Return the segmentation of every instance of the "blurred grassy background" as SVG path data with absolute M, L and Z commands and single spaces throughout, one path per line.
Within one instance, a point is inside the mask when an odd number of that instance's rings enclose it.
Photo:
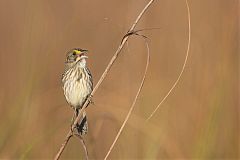
M 137 28 L 159 27 L 162 29 L 143 32 L 150 38 L 151 62 L 145 85 L 135 110 L 109 158 L 112 159 L 239 159 L 239 144 L 239 50 L 238 0 L 189 0 L 192 20 L 192 37 L 189 60 L 185 71 L 179 84 L 154 117 L 147 124 L 143 122 L 168 91 L 176 79 L 181 69 L 186 52 L 187 42 L 187 12 L 184 0 L 180 1 L 158 0 L 151 6 Z M 90 50 L 88 64 L 96 83 L 120 42 L 121 38 L 126 32 L 147 1 L 127 0 L 123 1 L 53 0 L 0 0 L 0 70 L 1 74 L 0 83 L 0 159 L 49 159 L 54 157 L 69 128 L 72 112 L 68 106 L 63 95 L 60 78 L 64 68 L 65 53 L 73 47 L 79 47 Z M 129 47 L 123 51 L 104 82 L 94 96 L 95 104 L 87 109 L 90 129 L 86 140 L 91 159 L 102 159 L 109 148 L 133 100 L 144 69 L 146 54 L 146 48 L 141 38 L 132 37 L 129 43 Z M 74 159 L 82 157 L 82 146 L 76 139 L 72 139 L 63 154 L 64 159 Z

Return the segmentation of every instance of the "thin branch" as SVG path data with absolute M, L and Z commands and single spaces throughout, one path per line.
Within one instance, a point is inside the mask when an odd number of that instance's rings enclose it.
M 81 142 L 84 149 L 85 155 L 86 160 L 90 159 L 89 158 L 88 155 L 88 151 L 84 140 L 83 137 L 77 134 L 73 134 L 77 137 L 77 139 L 78 137 Z
M 112 150 L 115 145 L 127 122 L 135 106 L 137 100 L 142 89 L 143 85 L 145 81 L 146 76 L 149 64 L 150 58 L 150 54 L 148 53 L 150 53 L 148 44 L 146 40 L 146 38 L 145 40 L 145 41 L 147 49 L 147 59 L 146 63 L 145 70 L 141 83 L 139 87 L 136 95 L 134 100 L 124 121 L 115 138 L 113 142 L 104 159 L 105 160 L 107 159 Z M 143 35 L 144 39 L 145 37 Z
M 68 135 L 65 139 L 65 140 L 61 146 L 58 153 L 57 154 L 54 159 L 56 160 L 57 158 L 58 160 L 61 155 L 68 142 L 73 135 L 72 136 L 72 132 L 69 134 Z
M 72 127 L 67 134 L 64 141 L 54 159 L 54 160 L 58 160 L 59 159 L 67 144 L 69 139 L 71 138 L 72 134 L 71 130 L 74 130 L 74 128 L 80 119 L 83 112 L 87 106 L 91 98 L 95 93 L 100 85 L 101 85 L 102 81 L 103 81 L 110 70 L 110 69 L 117 58 L 122 49 L 129 37 L 130 36 L 125 36 L 123 40 L 114 54 L 112 58 L 106 68 L 98 82 L 94 88 L 91 94 L 86 101 L 83 106 L 73 124 Z M 140 13 L 132 25 L 129 31 L 132 32 L 135 28 L 137 24 L 150 5 L 154 2 L 154 0 L 150 0 Z
M 182 76 L 183 73 L 185 69 L 189 54 L 190 47 L 191 37 L 191 24 L 190 11 L 189 7 L 188 0 L 184 1 L 186 2 L 188 17 L 188 42 L 186 54 L 184 63 L 181 71 L 177 79 L 169 91 L 166 95 L 157 106 L 155 109 L 150 115 L 147 119 L 146 121 L 150 120 L 162 104 L 170 94 L 176 86 L 177 85 L 179 81 Z

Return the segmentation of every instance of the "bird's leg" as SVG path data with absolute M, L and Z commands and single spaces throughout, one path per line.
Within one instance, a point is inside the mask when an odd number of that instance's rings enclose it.
M 74 122 L 78 115 L 79 110 L 78 109 L 74 107 L 74 111 L 71 122 L 71 131 L 73 134 L 73 128 Z
M 73 115 L 71 121 L 71 126 L 73 124 L 76 117 L 75 116 L 75 112 L 73 112 Z
M 79 113 L 79 109 L 77 108 L 75 108 L 75 117 L 76 119 Z
M 73 130 L 72 127 L 76 117 L 75 116 L 75 112 L 74 110 L 73 115 L 71 121 L 71 126 L 70 124 L 72 134 L 73 134 Z

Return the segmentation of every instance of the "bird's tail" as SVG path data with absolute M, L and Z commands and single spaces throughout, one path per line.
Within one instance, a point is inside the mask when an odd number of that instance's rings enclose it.
M 88 130 L 88 125 L 87 120 L 86 113 L 84 110 L 83 115 L 81 122 L 78 124 L 77 123 L 78 127 L 77 125 L 78 133 L 80 133 L 82 135 L 83 135 L 87 134 Z

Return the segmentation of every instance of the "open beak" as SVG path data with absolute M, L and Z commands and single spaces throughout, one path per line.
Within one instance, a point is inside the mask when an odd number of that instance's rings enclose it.
M 87 50 L 83 50 L 83 52 L 82 50 L 80 54 L 78 54 L 76 61 L 82 60 L 83 59 L 87 59 L 89 57 L 85 55 L 87 54 L 86 53 L 89 51 Z
M 88 50 L 82 50 L 81 57 L 81 59 L 85 59 L 89 57 L 85 55 L 87 54 L 85 53 L 88 53 Z

